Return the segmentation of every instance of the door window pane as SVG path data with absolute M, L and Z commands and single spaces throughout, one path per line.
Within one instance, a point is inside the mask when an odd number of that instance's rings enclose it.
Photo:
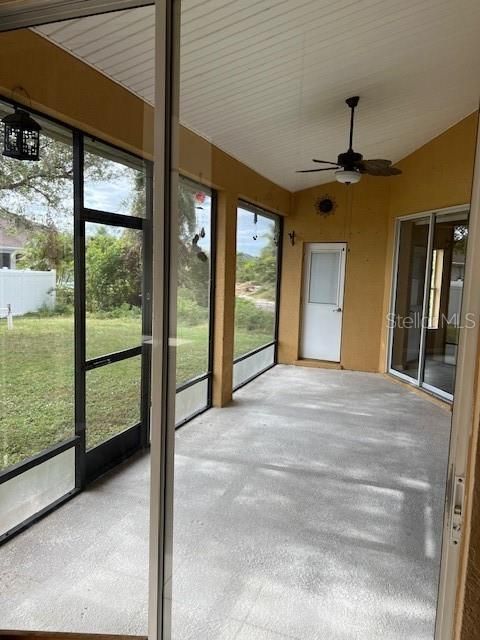
M 429 316 L 425 340 L 424 383 L 453 395 L 458 344 L 458 338 L 465 267 L 465 262 L 468 232 L 468 212 L 457 214 L 448 214 L 436 217 L 433 240 L 433 255 L 428 306 Z
M 87 208 L 103 211 L 139 217 L 145 217 L 146 213 L 145 188 L 145 172 L 142 161 L 98 141 L 86 140 L 84 158 L 84 203 Z
M 334 304 L 338 304 L 339 269 L 340 267 L 340 254 L 337 252 L 312 252 L 311 257 L 309 292 L 309 303 Z
M 180 223 L 178 255 L 177 332 L 177 371 L 176 382 L 178 386 L 209 371 L 210 336 L 209 331 L 210 308 L 212 237 L 212 194 L 206 187 L 182 178 L 179 184 L 179 207 Z
M 71 136 L 69 132 L 34 115 L 42 128 L 40 136 L 40 158 L 38 162 L 16 160 L 0 155 L 0 246 L 8 247 L 9 261 L 4 256 L 0 272 L 0 456 L 0 469 L 16 464 L 74 435 L 74 330 L 73 307 L 73 165 Z M 0 103 L 0 118 L 13 111 Z M 0 147 L 4 147 L 1 129 Z
M 139 423 L 140 417 L 141 367 L 141 357 L 138 356 L 96 368 L 87 372 L 86 383 L 86 437 L 87 449 L 97 446 L 106 440 Z
M 142 276 L 143 266 L 142 249 L 143 235 L 142 231 L 86 222 L 86 253 L 85 257 L 86 275 L 86 351 L 87 359 L 141 345 L 142 341 Z
M 242 203 L 237 210 L 237 253 L 236 276 L 235 325 L 234 358 L 236 358 L 275 340 L 276 301 L 277 289 L 277 265 L 279 234 L 279 224 L 276 218 L 262 213 L 258 208 Z
M 392 359 L 391 364 L 392 368 L 414 379 L 418 378 L 419 369 L 424 293 L 426 274 L 429 227 L 429 218 L 401 221 L 398 251 L 397 282 L 393 324 Z

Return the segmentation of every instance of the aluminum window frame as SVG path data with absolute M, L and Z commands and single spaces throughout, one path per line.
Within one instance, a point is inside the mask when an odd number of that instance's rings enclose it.
M 70 133 L 73 158 L 73 208 L 72 212 L 73 230 L 74 277 L 74 431 L 72 436 L 0 471 L 0 485 L 61 453 L 70 448 L 75 447 L 75 489 L 45 508 L 18 524 L 0 537 L 0 545 L 30 526 L 85 488 L 88 483 L 109 469 L 120 463 L 136 451 L 149 446 L 150 414 L 150 381 L 151 345 L 147 340 L 138 346 L 86 360 L 85 347 L 85 276 L 84 271 L 85 249 L 85 223 L 91 222 L 141 230 L 144 242 L 143 290 L 146 294 L 142 302 L 142 336 L 151 336 L 152 321 L 151 316 L 152 242 L 151 235 L 153 208 L 153 162 L 141 156 L 106 141 L 99 137 L 94 138 L 111 150 L 113 158 L 117 151 L 120 156 L 128 156 L 143 164 L 145 172 L 146 216 L 141 218 L 122 214 L 99 211 L 83 207 L 84 139 L 92 137 L 89 133 L 65 123 L 37 109 L 28 107 L 28 111 Z M 88 466 L 96 468 L 94 473 L 88 471 L 85 424 L 85 412 L 86 394 L 85 376 L 89 370 L 139 355 L 142 357 L 141 366 L 140 421 L 117 434 L 123 435 L 127 446 L 119 446 L 113 457 L 116 462 L 99 465 L 104 459 L 104 453 L 99 449 L 96 462 Z M 14 99 L 0 93 L 0 102 L 12 107 L 26 108 Z M 139 440 L 141 445 L 132 449 L 127 443 Z M 97 445 L 108 443 L 117 436 Z
M 237 203 L 237 213 L 239 208 L 274 221 L 278 232 L 277 251 L 275 298 L 274 326 L 273 339 L 265 344 L 255 348 L 233 359 L 233 366 L 239 362 L 246 360 L 246 359 L 274 346 L 274 354 L 273 363 L 262 369 L 240 383 L 234 386 L 232 390 L 234 393 L 248 384 L 264 373 L 271 369 L 278 364 L 278 343 L 279 329 L 280 307 L 281 285 L 283 254 L 284 219 L 282 215 L 265 209 L 240 198 Z
M 215 307 L 216 285 L 216 271 L 217 237 L 216 231 L 217 225 L 217 213 L 218 195 L 217 190 L 187 176 L 179 173 L 178 185 L 185 183 L 199 190 L 203 190 L 207 191 L 211 201 L 210 208 L 210 254 L 209 283 L 208 330 L 207 371 L 191 378 L 176 386 L 176 395 L 197 384 L 207 380 L 207 401 L 205 406 L 195 411 L 179 421 L 175 423 L 175 428 L 178 429 L 208 410 L 213 407 L 213 376 L 214 354 L 215 332 Z

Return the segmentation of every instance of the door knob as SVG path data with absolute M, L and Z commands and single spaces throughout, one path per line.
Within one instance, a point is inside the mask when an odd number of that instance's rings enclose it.
M 334 308 L 333 312 L 340 312 L 343 310 L 339 307 L 335 309 Z

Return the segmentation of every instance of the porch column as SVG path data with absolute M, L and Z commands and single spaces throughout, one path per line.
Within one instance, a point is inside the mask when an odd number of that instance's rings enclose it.
M 236 268 L 236 233 L 237 211 L 237 196 L 226 191 L 222 191 L 218 193 L 217 207 L 216 234 L 217 239 L 216 252 L 215 322 L 214 333 L 213 390 L 213 406 L 222 407 L 228 404 L 232 399 L 233 373 L 235 292 Z

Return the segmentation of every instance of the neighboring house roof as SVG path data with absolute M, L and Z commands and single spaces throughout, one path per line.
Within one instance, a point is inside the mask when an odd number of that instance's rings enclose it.
M 3 217 L 0 213 L 0 248 L 7 248 L 10 250 L 23 248 L 30 238 L 33 231 L 43 228 L 43 226 L 35 223 L 29 223 L 30 227 L 26 228 L 21 218 L 13 215 Z

